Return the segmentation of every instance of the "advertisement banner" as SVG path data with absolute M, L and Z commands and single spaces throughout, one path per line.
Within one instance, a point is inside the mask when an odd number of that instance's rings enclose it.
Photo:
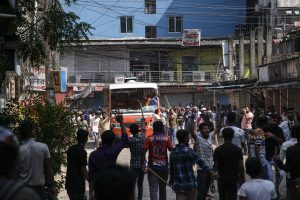
M 201 34 L 201 30 L 199 29 L 186 29 L 183 31 L 182 38 L 182 46 L 200 46 Z
M 45 91 L 46 87 L 46 80 L 45 82 L 46 76 L 46 70 L 45 66 L 41 66 L 37 68 L 30 68 L 29 72 L 30 70 L 29 82 L 26 82 L 26 85 L 29 86 L 30 90 L 35 91 Z
M 57 71 L 53 71 L 51 72 L 51 76 L 53 84 L 54 91 L 57 92 L 66 92 L 67 88 L 67 82 L 66 75 L 66 71 L 59 70 Z

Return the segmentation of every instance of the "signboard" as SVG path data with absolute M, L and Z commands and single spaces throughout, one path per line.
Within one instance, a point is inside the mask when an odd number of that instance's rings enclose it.
M 295 7 L 300 7 L 300 3 L 299 0 L 277 0 L 277 7 L 284 7 L 288 8 L 286 7 L 292 7 L 290 8 Z
M 115 82 L 116 84 L 120 84 L 125 82 L 125 77 L 124 76 L 120 76 L 116 75 L 115 78 Z
M 182 38 L 182 46 L 200 46 L 201 34 L 201 30 L 199 29 L 186 29 L 183 31 Z
M 41 66 L 38 68 L 30 68 L 29 73 L 30 71 L 29 82 L 27 82 L 28 87 L 29 85 L 30 90 L 35 91 L 45 91 L 46 87 L 46 70 L 45 66 Z
M 54 91 L 57 92 L 66 92 L 67 87 L 66 72 L 67 71 L 58 70 L 60 71 L 53 71 L 51 72 L 51 76 L 53 83 Z
M 294 26 L 296 27 L 300 27 L 300 21 L 294 21 Z

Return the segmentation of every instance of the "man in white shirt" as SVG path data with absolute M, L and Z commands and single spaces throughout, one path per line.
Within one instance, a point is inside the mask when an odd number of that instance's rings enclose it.
M 159 109 L 155 109 L 154 114 L 152 116 L 152 124 L 155 122 L 160 120 L 159 111 Z
M 291 137 L 291 130 L 294 125 L 295 125 L 294 122 L 294 109 L 292 108 L 288 108 L 287 111 L 287 118 L 288 120 L 282 122 L 279 126 L 283 130 L 286 141 L 288 141 Z
M 283 143 L 280 150 L 280 160 L 284 160 L 286 157 L 286 150 L 290 147 L 294 145 L 298 142 L 296 136 L 295 132 L 293 130 L 291 133 L 291 138 Z
M 234 135 L 232 141 L 232 143 L 236 145 L 242 149 L 243 149 L 245 155 L 247 154 L 247 150 L 245 142 L 245 135 L 244 130 L 240 129 L 241 128 L 236 127 L 236 114 L 233 112 L 229 112 L 227 115 L 227 127 L 222 128 L 220 132 L 222 133 L 222 131 L 224 128 L 228 128 L 228 127 L 233 129 L 234 131 Z
M 262 180 L 260 176 L 262 167 L 259 159 L 252 157 L 254 158 L 248 158 L 246 161 L 246 172 L 251 178 L 251 179 L 245 182 L 240 188 L 238 192 L 239 199 L 242 200 L 274 200 L 278 197 L 277 196 L 274 183 L 268 180 Z
M 93 119 L 91 124 L 92 128 L 93 135 L 95 140 L 94 143 L 94 148 L 96 149 L 99 145 L 99 129 L 100 117 L 100 113 L 97 113 L 95 117 Z

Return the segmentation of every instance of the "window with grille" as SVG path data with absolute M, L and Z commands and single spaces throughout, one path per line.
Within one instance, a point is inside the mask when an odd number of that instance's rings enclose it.
M 156 38 L 156 26 L 146 26 L 145 29 L 145 37 L 148 38 Z
M 169 19 L 169 32 L 175 32 L 179 33 L 182 32 L 183 23 L 182 22 L 182 17 L 178 16 L 170 16 Z
M 145 14 L 155 14 L 156 12 L 156 0 L 145 0 Z
M 120 17 L 120 32 L 123 33 L 132 33 L 133 31 L 133 17 L 123 16 L 124 17 Z

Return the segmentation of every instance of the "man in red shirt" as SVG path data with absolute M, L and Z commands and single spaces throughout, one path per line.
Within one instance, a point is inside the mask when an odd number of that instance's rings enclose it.
M 164 126 L 161 121 L 157 121 L 153 123 L 153 133 L 151 136 L 147 137 L 145 142 L 144 149 L 144 153 L 141 159 L 141 164 L 144 164 L 146 152 L 149 150 L 148 167 L 151 169 L 148 175 L 149 186 L 150 192 L 150 200 L 158 200 L 158 188 L 159 190 L 159 200 L 166 200 L 166 184 L 162 181 L 157 178 L 152 172 L 152 171 L 158 175 L 167 182 L 168 178 L 168 159 L 167 150 L 171 150 L 173 146 L 170 138 L 164 130 Z

